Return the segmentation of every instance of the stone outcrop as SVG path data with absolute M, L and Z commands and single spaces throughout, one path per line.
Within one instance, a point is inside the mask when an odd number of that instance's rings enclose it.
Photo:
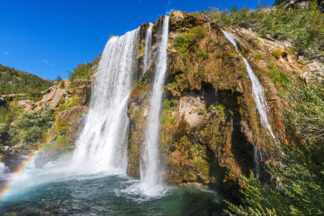
M 266 134 L 261 128 L 255 108 L 250 86 L 250 80 L 244 75 L 246 72 L 244 64 L 232 45 L 225 38 L 217 25 L 204 17 L 181 12 L 171 13 L 170 22 L 169 47 L 169 72 L 165 87 L 165 96 L 161 120 L 160 150 L 166 169 L 166 180 L 171 183 L 184 184 L 201 184 L 226 189 L 237 187 L 237 177 L 242 173 L 248 173 L 253 167 L 253 146 L 263 146 L 267 143 Z M 139 178 L 139 159 L 144 137 L 147 116 L 152 88 L 152 80 L 154 76 L 154 63 L 148 72 L 134 87 L 129 100 L 128 111 L 131 122 L 128 157 L 129 161 L 128 173 Z M 189 44 L 185 51 L 179 51 L 174 42 L 179 35 L 188 35 Z M 204 36 L 197 36 L 193 34 L 201 34 Z M 154 41 L 158 41 L 157 37 Z
M 165 96 L 161 116 L 160 151 L 166 172 L 166 181 L 172 183 L 205 185 L 236 195 L 240 184 L 238 176 L 242 174 L 248 175 L 255 167 L 253 149 L 259 149 L 264 155 L 267 163 L 271 161 L 271 154 L 274 144 L 261 125 L 252 94 L 251 82 L 247 74 L 245 65 L 241 58 L 224 36 L 219 26 L 207 17 L 200 14 L 193 14 L 176 11 L 170 15 L 170 27 L 168 53 L 168 75 L 164 90 Z M 269 110 L 268 115 L 272 127 L 276 135 L 285 142 L 285 129 L 282 123 L 281 109 L 288 104 L 280 95 L 284 87 L 274 81 L 270 74 L 272 69 L 286 74 L 292 82 L 302 82 L 300 76 L 308 71 L 320 71 L 320 65 L 308 65 L 300 59 L 291 44 L 268 40 L 259 37 L 253 32 L 244 28 L 232 29 L 225 29 L 236 36 L 240 51 L 249 61 L 251 66 L 264 87 Z M 154 75 L 154 59 L 147 74 L 138 80 L 132 91 L 128 104 L 128 114 L 131 119 L 128 154 L 129 161 L 128 172 L 131 176 L 139 177 L 140 155 L 143 145 Z M 153 47 L 157 47 L 158 37 L 156 33 L 161 22 L 161 18 L 153 27 Z M 137 68 L 142 68 L 142 56 L 138 54 L 138 63 Z M 144 40 L 141 36 L 138 43 L 139 49 L 143 49 Z M 157 50 L 153 50 L 154 58 Z M 140 27 L 146 29 L 147 25 Z

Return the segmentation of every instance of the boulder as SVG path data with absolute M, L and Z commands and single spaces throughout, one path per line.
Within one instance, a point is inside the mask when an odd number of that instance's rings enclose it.
M 188 97 L 182 97 L 180 100 L 179 104 L 179 109 L 180 119 L 187 125 L 189 129 L 195 128 L 199 126 L 203 123 L 204 117 L 204 116 L 200 114 L 200 110 L 204 110 L 204 104 L 200 97 L 194 97 L 190 96 Z

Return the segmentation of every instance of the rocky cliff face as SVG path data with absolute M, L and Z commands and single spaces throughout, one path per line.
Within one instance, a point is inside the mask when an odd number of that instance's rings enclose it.
M 202 184 L 232 192 L 239 186 L 238 178 L 239 174 L 247 174 L 255 168 L 254 155 L 254 149 L 260 150 L 268 162 L 272 161 L 271 152 L 275 143 L 267 134 L 261 125 L 252 94 L 251 82 L 247 74 L 245 65 L 242 59 L 224 36 L 219 26 L 214 22 L 202 15 L 193 13 L 185 13 L 176 11 L 171 14 L 168 54 L 168 76 L 164 91 L 165 95 L 161 121 L 160 150 L 162 157 L 161 166 L 166 166 L 166 181 L 178 184 Z M 245 29 L 232 29 L 228 28 L 227 31 L 234 33 L 238 40 L 240 52 L 248 59 L 254 71 L 264 87 L 269 109 L 268 117 L 276 136 L 282 141 L 287 142 L 284 128 L 280 111 L 288 103 L 282 98 L 285 94 L 285 83 L 276 80 L 275 73 L 287 77 L 287 82 L 302 82 L 304 73 L 310 71 L 310 67 L 296 57 L 292 47 L 287 44 L 262 39 L 252 32 Z M 139 177 L 139 159 L 143 143 L 147 117 L 149 112 L 149 103 L 152 90 L 152 81 L 154 77 L 154 59 L 149 70 L 136 84 L 132 91 L 128 106 L 128 113 L 131 120 L 128 156 L 129 160 L 128 173 L 135 177 Z M 153 25 L 153 54 L 156 54 L 156 46 L 159 39 L 157 33 L 161 20 Z M 138 54 L 138 69 L 142 68 L 142 55 Z M 145 38 L 142 34 L 139 40 L 139 47 L 143 47 Z M 144 32 L 148 25 L 143 25 L 140 30 Z
M 160 143 L 161 165 L 165 167 L 166 173 L 165 177 L 167 182 L 177 184 L 189 184 L 204 185 L 221 190 L 236 196 L 240 186 L 239 175 L 248 173 L 256 168 L 254 149 L 259 150 L 264 155 L 262 164 L 274 162 L 272 156 L 274 141 L 262 127 L 252 94 L 252 86 L 243 61 L 234 47 L 224 36 L 218 23 L 201 14 L 175 11 L 170 16 L 170 27 L 168 51 L 168 74 L 164 90 L 164 99 L 161 117 Z M 259 38 L 255 33 L 243 28 L 232 29 L 224 27 L 226 31 L 233 33 L 237 39 L 239 50 L 247 59 L 264 88 L 268 107 L 268 119 L 277 138 L 285 143 L 292 139 L 282 123 L 281 111 L 290 104 L 285 100 L 287 84 L 302 82 L 310 83 L 315 79 L 323 79 L 323 65 L 317 61 L 308 65 L 303 58 L 298 56 L 291 45 Z M 61 81 L 45 91 L 41 101 L 35 103 L 31 101 L 19 101 L 14 105 L 27 110 L 42 110 L 49 107 L 54 113 L 54 124 L 46 134 L 47 139 L 39 141 L 38 145 L 52 140 L 53 144 L 48 155 L 54 156 L 73 149 L 79 130 L 82 126 L 82 118 L 88 109 L 88 103 L 92 84 L 92 80 L 74 80 L 73 82 Z M 149 111 L 157 50 L 163 18 L 160 18 L 152 27 L 152 62 L 143 76 L 143 58 L 145 47 L 145 34 L 149 24 L 141 25 L 137 43 L 136 68 L 137 72 L 134 78 L 134 84 L 128 103 L 128 115 L 131 121 L 129 130 L 128 157 L 128 173 L 135 178 L 140 176 L 140 154 L 143 148 L 144 137 Z M 97 67 L 97 63 L 90 68 L 92 75 Z M 21 152 L 25 145 L 21 145 L 16 152 Z M 0 97 L 0 105 L 5 103 L 5 99 Z
M 78 136 L 79 131 L 82 126 L 82 118 L 88 110 L 88 103 L 91 92 L 92 80 L 80 80 L 64 80 L 56 81 L 52 87 L 42 92 L 42 97 L 40 101 L 34 102 L 31 100 L 21 99 L 25 95 L 6 95 L 2 97 L 1 102 L 6 107 L 10 121 L 8 125 L 4 124 L 0 124 L 0 126 L 7 126 L 0 131 L 0 158 L 13 172 L 24 158 L 23 155 L 28 153 L 47 143 L 51 143 L 44 153 L 44 160 L 53 159 L 61 154 L 71 150 Z M 96 71 L 97 63 L 90 68 L 92 75 Z M 36 127 L 36 131 L 31 129 Z

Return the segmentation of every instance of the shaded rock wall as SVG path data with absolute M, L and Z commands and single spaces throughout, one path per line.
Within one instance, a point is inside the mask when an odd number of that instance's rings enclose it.
M 251 90 L 251 83 L 246 74 L 246 67 L 232 45 L 225 38 L 216 23 L 211 22 L 201 15 L 193 15 L 188 13 L 176 12 L 171 14 L 168 54 L 169 58 L 168 75 L 164 91 L 165 95 L 161 117 L 160 150 L 163 161 L 160 165 L 166 168 L 166 181 L 170 183 L 183 184 L 202 184 L 230 191 L 238 186 L 237 178 L 241 173 L 248 174 L 254 165 L 253 156 L 253 146 L 260 148 L 271 144 L 265 132 L 261 127 L 254 103 Z M 135 177 L 139 177 L 139 163 L 146 125 L 146 120 L 149 110 L 149 105 L 152 88 L 151 84 L 154 77 L 154 61 L 146 75 L 140 79 L 133 89 L 128 105 L 128 113 L 131 120 L 128 155 L 129 159 L 128 173 Z M 157 27 L 161 22 L 161 18 L 153 27 L 154 48 L 158 40 Z M 184 43 L 179 45 L 179 41 L 184 40 Z M 141 39 L 141 44 L 145 43 Z

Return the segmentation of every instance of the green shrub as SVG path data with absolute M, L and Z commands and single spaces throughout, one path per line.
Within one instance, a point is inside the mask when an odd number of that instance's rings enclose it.
M 173 104 L 171 99 L 165 99 L 163 105 L 163 109 L 170 109 L 172 105 Z
M 186 36 L 190 42 L 194 43 L 200 40 L 205 37 L 206 33 L 206 29 L 204 27 L 200 26 L 197 26 L 193 28 L 186 34 Z
M 66 109 L 77 105 L 80 104 L 80 98 L 78 97 L 72 97 L 70 101 L 69 102 L 65 102 L 64 98 L 62 98 L 62 104 L 60 105 L 58 110 L 61 111 L 66 110 Z
M 283 54 L 283 52 L 279 50 L 275 50 L 275 52 L 274 50 L 272 54 L 275 58 L 279 59 Z
M 241 181 L 244 186 L 243 192 L 243 200 L 239 206 L 228 202 L 228 211 L 229 215 L 253 215 L 251 216 L 267 215 L 271 216 L 276 215 L 303 215 L 308 216 L 323 215 L 324 209 L 324 185 L 323 176 L 324 134 L 323 130 L 324 126 L 324 100 L 322 87 L 317 87 L 298 86 L 291 89 L 288 99 L 291 103 L 291 106 L 287 106 L 284 113 L 285 117 L 285 125 L 290 129 L 290 136 L 294 136 L 297 142 L 289 146 L 284 144 L 275 152 L 271 152 L 272 157 L 281 163 L 275 166 L 270 163 L 267 170 L 271 175 L 273 180 L 269 183 L 261 184 L 258 178 L 251 173 L 249 179 L 241 175 Z M 304 143 L 299 143 L 300 138 L 304 140 Z
M 28 97 L 30 93 L 31 94 L 38 93 L 48 88 L 52 85 L 52 82 L 50 81 L 25 72 L 8 67 L 0 64 L 0 95 L 5 94 L 11 94 L 26 93 Z M 32 94 L 31 100 L 32 98 L 36 96 Z M 38 94 L 37 97 L 39 96 Z
M 46 131 L 52 126 L 54 118 L 53 115 L 53 111 L 49 109 L 43 109 L 45 110 L 41 110 L 35 111 L 36 110 L 28 111 L 23 111 L 23 112 L 19 117 L 19 119 L 15 121 L 15 125 L 19 131 L 19 136 L 23 139 L 28 142 L 35 142 L 42 138 L 44 132 Z
M 225 116 L 225 106 L 221 104 L 218 104 L 216 107 L 219 111 L 222 116 Z
M 173 44 L 175 48 L 178 52 L 185 53 L 186 53 L 187 50 L 192 51 L 194 51 L 194 45 L 200 40 L 205 37 L 206 33 L 206 29 L 204 27 L 200 26 L 197 26 L 191 29 L 185 34 L 178 34 L 175 38 Z
M 207 50 L 200 50 L 197 54 L 197 56 L 203 58 L 204 59 L 208 59 L 209 58 L 209 54 Z
M 177 51 L 183 53 L 185 52 L 188 46 L 188 40 L 183 34 L 179 34 L 175 37 L 174 42 L 174 46 Z
M 240 78 L 245 78 L 246 76 L 246 72 L 241 72 L 240 74 Z
M 230 13 L 226 10 L 222 11 L 215 9 L 210 9 L 208 15 L 210 16 L 224 25 L 238 26 L 247 24 L 255 27 L 254 30 L 258 32 L 261 37 L 271 37 L 277 40 L 282 40 L 280 41 L 288 40 L 296 46 L 298 52 L 310 58 L 315 58 L 323 55 L 324 33 L 324 14 L 319 11 L 316 1 L 311 1 L 309 9 L 292 9 L 288 10 L 278 7 L 274 11 L 263 10 L 260 8 L 257 10 L 249 10 L 246 8 L 241 10 L 233 9 Z
M 272 70 L 278 69 L 277 68 L 277 66 L 275 62 L 271 61 L 270 61 L 268 65 L 268 67 Z
M 275 70 L 270 70 L 268 73 L 272 80 L 278 88 L 279 87 L 284 87 L 282 88 L 287 89 L 290 84 L 291 84 L 291 80 L 288 75 L 282 72 Z
M 257 54 L 255 57 L 256 60 L 261 60 L 265 57 L 261 54 Z
M 100 55 L 99 57 L 96 57 L 91 63 L 79 64 L 78 64 L 76 68 L 73 69 L 73 73 L 69 75 L 71 76 L 70 77 L 71 81 L 77 80 L 78 79 L 82 79 L 87 80 L 91 79 L 92 76 L 95 70 L 94 70 L 93 66 L 99 65 L 98 64 L 100 59 Z

